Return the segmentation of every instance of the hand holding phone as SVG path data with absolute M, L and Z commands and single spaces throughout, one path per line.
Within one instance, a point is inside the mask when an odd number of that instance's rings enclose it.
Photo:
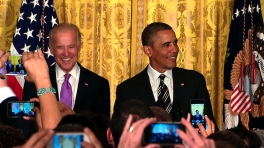
M 33 110 L 34 107 L 39 107 L 39 103 L 37 102 L 20 101 L 11 101 L 13 102 L 8 102 L 7 107 L 7 116 L 10 117 L 14 118 L 26 116 L 34 117 L 35 116 L 35 112 Z
M 165 145 L 172 144 L 182 143 L 182 141 L 180 137 L 178 135 L 176 131 L 178 129 L 185 131 L 185 127 L 179 122 L 158 122 L 150 125 L 146 128 L 144 132 L 143 143 L 146 144 L 152 143 Z

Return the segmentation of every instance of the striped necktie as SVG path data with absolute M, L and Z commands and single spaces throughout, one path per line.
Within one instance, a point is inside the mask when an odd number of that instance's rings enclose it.
M 158 88 L 158 100 L 162 100 L 164 102 L 164 106 L 163 106 L 165 110 L 166 110 L 169 114 L 172 108 L 172 105 L 170 99 L 169 91 L 167 86 L 166 86 L 164 82 L 164 78 L 167 77 L 163 74 L 162 74 L 159 76 L 160 80 L 160 84 Z

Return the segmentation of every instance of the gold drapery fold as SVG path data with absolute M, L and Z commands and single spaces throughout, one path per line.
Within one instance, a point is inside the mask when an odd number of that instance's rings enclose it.
M 206 80 L 211 99 L 212 104 L 215 117 L 220 128 L 222 127 L 223 88 L 223 79 L 224 61 L 230 24 L 231 22 L 234 0 L 158 0 L 54 0 L 54 5 L 60 22 L 67 22 L 75 24 L 79 27 L 82 33 L 82 49 L 79 58 L 79 62 L 85 67 L 109 80 L 111 92 L 111 106 L 114 106 L 116 86 L 123 81 L 133 76 L 143 70 L 148 63 L 148 59 L 142 51 L 141 36 L 142 31 L 147 24 L 156 21 L 161 21 L 170 24 L 175 30 L 180 50 L 177 61 L 177 66 L 188 69 L 193 69 L 203 74 Z M 0 45 L 1 49 L 9 50 L 13 35 L 15 31 L 17 18 L 22 0 L 0 0 L 0 31 L 1 35 L 0 40 Z M 261 0 L 262 8 L 264 4 L 264 0 Z

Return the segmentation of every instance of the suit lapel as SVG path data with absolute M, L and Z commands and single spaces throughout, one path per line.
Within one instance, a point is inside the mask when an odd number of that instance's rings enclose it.
M 59 95 L 58 97 L 59 93 L 58 95 L 57 81 L 56 77 L 55 64 L 52 66 L 50 66 L 49 70 L 50 80 L 52 84 L 53 87 L 57 90 L 56 97 L 59 102 Z
M 173 81 L 173 102 L 175 102 L 178 97 L 179 93 L 180 95 L 182 90 L 180 89 L 184 88 L 181 86 L 185 84 L 182 82 L 182 78 L 179 70 L 177 67 L 172 69 Z
M 80 102 L 81 104 L 80 99 L 82 99 L 82 95 L 86 93 L 88 84 L 87 75 L 89 74 L 85 73 L 85 68 L 83 67 L 78 63 L 78 64 L 80 68 L 80 74 L 78 84 L 77 90 L 78 90 L 76 94 L 75 104 L 73 109 L 76 110 L 74 109 L 78 108 L 78 104 L 80 104 Z
M 139 83 L 138 88 L 138 93 L 139 91 L 141 95 L 143 100 L 146 100 L 143 102 L 149 102 L 149 103 L 154 105 L 155 104 L 155 100 L 154 96 L 150 83 L 149 77 L 147 71 L 147 67 L 139 74 L 140 78 L 137 80 L 139 80 L 138 85 Z

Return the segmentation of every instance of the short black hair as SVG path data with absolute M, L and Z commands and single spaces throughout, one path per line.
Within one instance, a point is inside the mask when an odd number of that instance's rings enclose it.
M 172 30 L 172 27 L 169 25 L 165 23 L 161 22 L 154 22 L 150 24 L 146 26 L 147 27 L 143 30 L 141 38 L 142 42 L 142 45 L 145 46 L 153 46 L 154 41 L 157 37 L 157 32 L 165 30 Z
M 212 134 L 207 137 L 209 139 L 213 139 L 215 142 L 216 148 L 220 148 L 224 147 L 229 148 L 246 148 L 246 146 L 242 139 L 234 133 L 230 131 L 218 131 Z M 224 146 L 222 145 L 225 144 Z
M 229 129 L 227 130 L 233 132 L 237 135 L 244 141 L 248 148 L 260 148 L 262 144 L 262 142 L 260 138 L 255 132 L 247 130 L 248 129 L 240 127 L 236 127 L 234 128 Z
M 144 118 L 155 117 L 153 112 L 151 110 L 146 104 L 141 101 L 132 99 L 123 103 L 114 110 L 110 123 L 110 128 L 112 132 L 112 134 L 116 147 L 117 147 L 124 127 L 127 119 L 130 113 L 133 117 L 133 121 L 131 122 L 135 122 L 136 121 Z
M 56 133 L 57 132 L 70 132 L 68 131 L 82 132 L 84 128 L 84 127 L 88 127 L 96 136 L 97 138 L 98 136 L 98 132 L 97 127 L 93 121 L 89 118 L 85 116 L 76 114 L 72 114 L 74 115 L 68 115 L 63 117 L 56 128 L 54 129 Z M 78 126 L 79 125 L 81 126 Z

